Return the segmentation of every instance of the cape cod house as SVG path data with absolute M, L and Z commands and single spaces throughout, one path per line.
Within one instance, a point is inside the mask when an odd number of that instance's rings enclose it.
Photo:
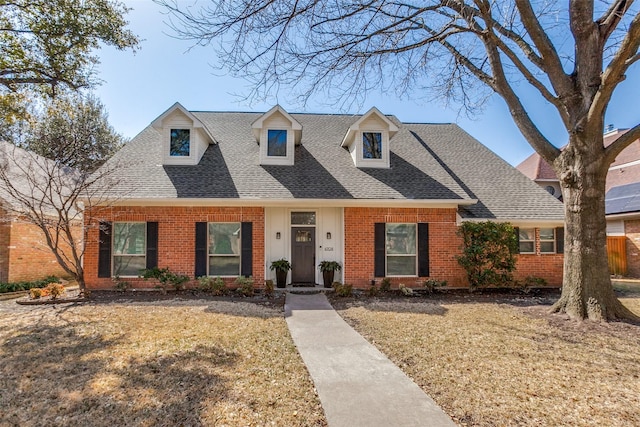
M 109 205 L 85 212 L 87 235 L 84 265 L 88 288 L 112 288 L 114 275 L 127 280 L 135 287 L 153 286 L 136 278 L 142 268 L 157 266 L 194 277 L 219 276 L 231 281 L 240 275 L 252 276 L 258 286 L 275 275 L 269 268 L 272 261 L 286 257 L 292 264 L 287 283 L 323 283 L 318 264 L 324 260 L 336 260 L 344 267 L 335 279 L 361 288 L 385 276 L 411 287 L 427 277 L 447 281 L 450 286 L 467 286 L 465 274 L 457 262 L 462 240 L 455 234 L 461 221 L 508 221 L 519 228 L 521 238 L 517 277 L 539 276 L 553 286 L 561 284 L 563 205 L 454 124 L 404 123 L 373 108 L 362 115 L 290 114 L 278 105 L 265 113 L 218 112 L 191 112 L 177 102 L 117 153 L 106 165 L 119 163 L 119 183 L 111 189 L 113 197 Z

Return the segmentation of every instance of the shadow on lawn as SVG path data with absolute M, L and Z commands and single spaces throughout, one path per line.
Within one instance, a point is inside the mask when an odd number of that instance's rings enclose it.
M 118 358 L 118 345 L 124 338 L 104 339 L 100 333 L 79 334 L 95 324 L 78 322 L 59 326 L 41 325 L 20 330 L 0 346 L 2 362 L 0 369 L 0 425 L 200 425 L 205 400 L 214 402 L 223 399 L 228 389 L 224 380 L 214 372 L 220 366 L 236 364 L 237 355 L 215 346 L 199 346 L 193 349 L 160 356 L 151 354 Z

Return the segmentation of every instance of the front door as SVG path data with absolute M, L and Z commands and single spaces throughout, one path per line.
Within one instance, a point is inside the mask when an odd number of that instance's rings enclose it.
M 292 283 L 315 283 L 315 227 L 292 227 L 291 231 L 292 241 L 291 253 L 292 275 Z

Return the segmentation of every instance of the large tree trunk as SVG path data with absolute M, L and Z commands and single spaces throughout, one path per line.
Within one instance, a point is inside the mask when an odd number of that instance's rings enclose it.
M 588 153 L 594 149 L 583 144 L 576 143 L 568 146 L 555 165 L 560 181 L 564 200 L 566 228 L 564 250 L 564 267 L 562 293 L 560 298 L 554 305 L 551 311 L 568 314 L 572 318 L 581 320 L 586 319 L 597 321 L 608 320 L 640 320 L 617 299 L 612 286 L 608 265 L 606 242 L 605 197 L 605 183 L 608 165 L 603 163 L 602 156 L 600 152 Z M 585 148 L 581 153 L 575 153 L 576 146 Z

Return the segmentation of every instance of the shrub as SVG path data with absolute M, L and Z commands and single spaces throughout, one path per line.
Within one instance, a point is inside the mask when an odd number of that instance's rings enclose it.
M 382 279 L 380 286 L 380 291 L 383 292 L 389 292 L 391 288 L 391 279 L 386 277 Z
M 64 293 L 65 289 L 63 285 L 56 283 L 50 283 L 45 289 L 50 297 L 54 300 L 61 296 Z
M 447 281 L 445 280 L 440 281 L 435 279 L 428 279 L 423 283 L 423 287 L 429 295 L 440 290 L 440 288 L 448 286 L 447 285 Z
M 55 276 L 48 276 L 41 280 L 30 281 L 26 281 L 7 283 L 0 283 L 0 293 L 6 293 L 11 292 L 24 291 L 29 290 L 33 288 L 42 288 L 46 287 L 49 283 L 60 283 L 60 279 Z
M 458 235 L 463 238 L 463 254 L 458 257 L 458 262 L 466 271 L 471 290 L 492 286 L 507 286 L 513 283 L 512 273 L 515 269 L 516 259 L 515 255 L 518 250 L 518 243 L 514 228 L 508 223 L 498 223 L 488 221 L 479 223 L 465 222 L 458 228 Z
M 518 286 L 523 293 L 529 293 L 532 289 L 537 288 L 543 287 L 547 285 L 547 281 L 543 278 L 534 276 L 527 276 L 523 282 L 515 282 L 516 286 Z
M 263 292 L 265 296 L 269 297 L 273 296 L 274 292 L 274 281 L 269 279 L 265 281 L 265 284 Z
M 334 289 L 337 296 L 342 297 L 348 297 L 352 295 L 353 290 L 353 286 L 349 284 L 340 284 L 342 283 L 335 281 L 337 282 L 333 282 L 332 286 Z
M 399 291 L 402 295 L 407 296 L 413 296 L 414 294 L 413 289 L 406 287 L 403 283 L 399 284 Z
M 235 284 L 238 285 L 236 292 L 245 297 L 253 296 L 255 291 L 254 288 L 254 281 L 252 277 L 237 276 L 239 277 L 235 280 Z
M 130 287 L 130 285 L 127 281 L 123 280 L 118 276 L 117 275 L 111 279 L 114 283 L 114 288 L 119 291 L 124 292 Z
M 376 296 L 379 294 L 380 290 L 375 284 L 374 282 L 368 289 L 367 292 L 368 295 L 372 297 Z
M 144 269 L 142 277 L 146 280 L 152 278 L 158 280 L 160 284 L 159 286 L 163 292 L 166 292 L 167 286 L 173 286 L 177 290 L 183 289 L 185 283 L 190 280 L 189 276 L 174 273 L 170 271 L 169 267 L 161 268 L 155 267 L 151 269 Z
M 41 298 L 42 294 L 42 289 L 40 288 L 33 288 L 31 289 L 30 290 L 30 297 L 33 299 L 37 299 Z
M 198 278 L 199 284 L 200 289 L 206 292 L 211 292 L 215 296 L 223 296 L 228 294 L 229 290 L 225 283 L 223 279 L 219 277 L 214 278 L 206 276 L 202 276 Z

